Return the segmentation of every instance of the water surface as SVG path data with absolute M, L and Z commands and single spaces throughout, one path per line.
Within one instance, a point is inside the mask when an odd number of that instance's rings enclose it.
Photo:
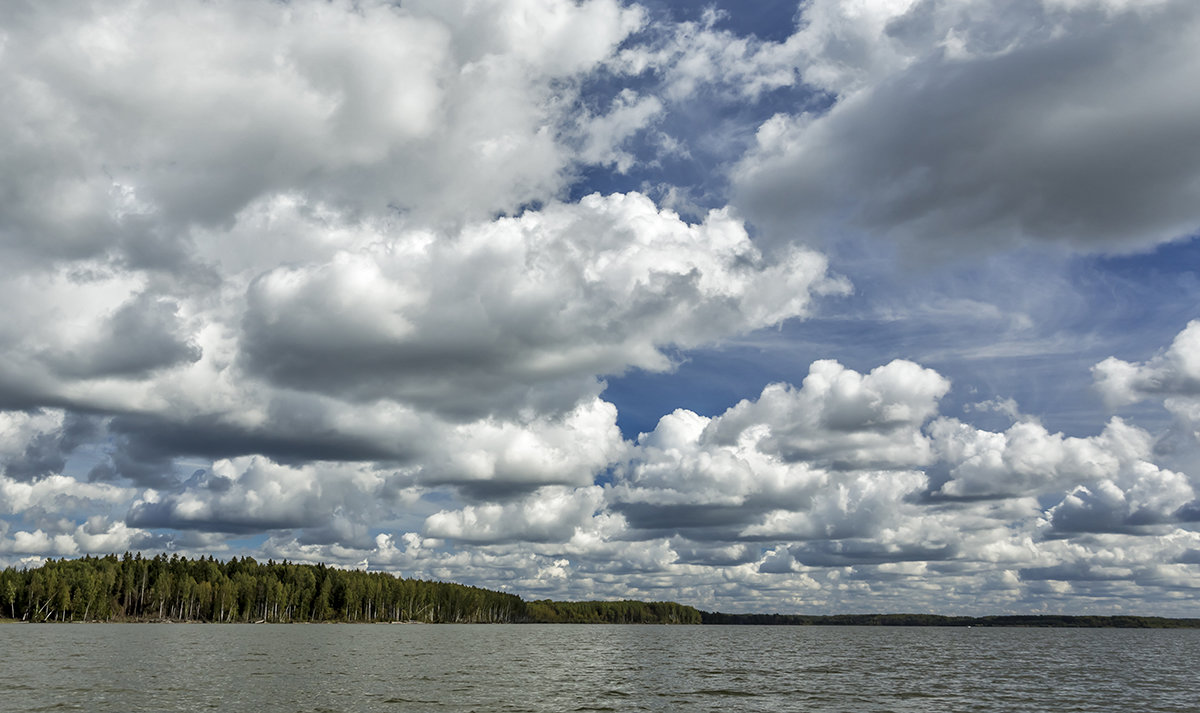
M 716 626 L 460 625 L 0 624 L 0 712 L 77 710 L 103 712 L 230 710 L 315 712 L 810 711 L 1141 711 L 1196 711 L 1200 630 L 1038 629 Z

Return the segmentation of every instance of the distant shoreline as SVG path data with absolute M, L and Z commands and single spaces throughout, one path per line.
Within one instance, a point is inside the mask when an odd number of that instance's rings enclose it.
M 1122 615 L 989 615 L 976 617 L 921 614 L 853 614 L 831 615 L 731 614 L 701 612 L 704 625 L 760 625 L 793 626 L 819 625 L 830 626 L 855 626 L 1000 628 L 1200 628 L 1200 618 L 1177 618 Z
M 1008 614 L 973 617 L 910 613 L 817 615 L 797 614 L 735 614 L 705 611 L 677 602 L 625 600 L 583 601 L 526 600 L 514 594 L 448 582 L 399 578 L 390 574 L 286 562 L 258 562 L 249 557 L 220 562 L 211 557 L 192 559 L 160 554 L 150 558 L 128 553 L 70 560 L 48 560 L 36 569 L 0 569 L 0 621 L 66 623 L 70 622 L 165 623 L 511 623 L 820 626 L 1132 628 L 1200 628 L 1200 618 L 1117 615 Z
M 1132 629 L 1200 629 L 1200 618 L 1178 618 L 1117 615 L 1105 616 L 1081 615 L 998 615 L 975 617 L 899 614 L 827 615 L 727 614 L 715 612 L 702 612 L 705 621 L 681 626 L 819 626 L 971 628 L 1099 628 Z M 0 617 L 0 624 L 268 624 L 328 624 L 415 625 L 457 623 L 461 622 L 392 621 L 351 622 L 335 619 L 319 621 L 244 621 L 224 622 L 201 620 L 175 620 L 148 618 L 141 619 L 129 618 L 101 620 L 38 621 L 34 622 Z M 613 625 L 646 624 L 642 622 L 607 622 L 603 621 L 569 622 L 526 621 L 522 622 L 473 622 L 479 624 L 509 624 Z M 570 604 L 584 604 L 588 602 L 564 602 Z

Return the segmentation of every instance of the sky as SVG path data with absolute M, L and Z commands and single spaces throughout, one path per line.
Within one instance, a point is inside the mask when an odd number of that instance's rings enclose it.
M 332 564 L 477 585 L 535 598 L 672 600 L 721 612 L 1083 613 L 1200 616 L 1200 94 L 1200 5 L 1191 0 L 826 0 L 698 3 L 669 0 L 237 0 L 78 3 L 15 0 L 0 24 L 0 567 L 127 551 Z

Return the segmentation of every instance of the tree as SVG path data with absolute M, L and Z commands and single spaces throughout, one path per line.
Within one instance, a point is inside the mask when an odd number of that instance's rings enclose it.
M 17 592 L 16 583 L 14 582 L 15 574 L 11 569 L 6 568 L 1 575 L 4 584 L 0 588 L 0 597 L 9 605 L 11 618 L 15 619 L 15 603 L 17 596 Z

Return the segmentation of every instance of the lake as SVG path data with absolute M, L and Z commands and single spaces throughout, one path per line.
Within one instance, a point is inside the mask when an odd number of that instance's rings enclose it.
M 0 624 L 0 711 L 196 711 L 203 710 L 315 712 L 726 711 L 1139 711 L 1196 711 L 1199 706 L 1200 630 L 1058 629 L 556 625 L 466 625 Z

